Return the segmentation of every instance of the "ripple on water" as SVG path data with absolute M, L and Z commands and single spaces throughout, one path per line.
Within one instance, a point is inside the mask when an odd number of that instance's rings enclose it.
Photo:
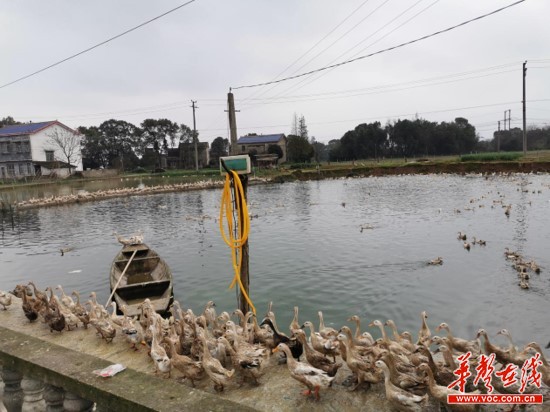
M 375 334 L 379 331 L 366 327 L 372 319 L 393 319 L 400 329 L 406 329 L 416 335 L 420 327 L 420 312 L 426 309 L 431 330 L 442 321 L 449 323 L 456 335 L 473 338 L 479 327 L 485 327 L 492 337 L 502 326 L 510 330 L 518 344 L 533 340 L 547 342 L 549 281 L 545 274 L 550 265 L 547 247 L 550 242 L 550 221 L 548 196 L 549 176 L 471 177 L 430 175 L 426 176 L 398 176 L 295 183 L 249 187 L 250 213 L 258 216 L 251 221 L 250 250 L 251 294 L 261 317 L 269 301 L 273 301 L 279 324 L 285 331 L 293 315 L 292 306 L 300 306 L 300 322 L 310 319 L 318 323 L 317 311 L 322 310 L 327 324 L 334 326 L 345 324 L 348 317 L 356 313 L 363 318 L 362 328 Z M 10 289 L 17 282 L 35 279 L 40 286 L 62 284 L 67 291 L 80 290 L 85 297 L 94 289 L 102 302 L 109 294 L 108 277 L 111 261 L 120 248 L 111 232 L 127 234 L 143 230 L 148 244 L 164 257 L 174 272 L 176 298 L 196 312 L 201 311 L 206 301 L 215 300 L 220 310 L 232 310 L 235 305 L 235 292 L 227 289 L 233 276 L 228 247 L 221 240 L 218 225 L 220 191 L 210 190 L 123 198 L 71 206 L 24 211 L 17 216 L 14 229 L 5 221 L 0 242 L 0 289 Z M 518 288 L 516 272 L 504 258 L 504 246 L 520 251 L 543 267 L 543 273 L 532 277 L 529 291 Z M 456 238 L 458 231 L 487 240 L 487 247 L 474 246 L 468 253 Z M 443 266 L 428 266 L 425 262 L 438 256 L 443 257 Z M 512 204 L 510 217 L 506 218 L 502 204 Z M 524 187 L 544 190 L 542 194 L 518 190 Z M 59 248 L 74 248 L 62 257 Z M 362 224 L 370 224 L 373 228 L 359 231 Z

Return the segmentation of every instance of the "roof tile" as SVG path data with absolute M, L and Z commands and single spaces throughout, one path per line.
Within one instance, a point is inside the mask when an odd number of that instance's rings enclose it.
M 0 136 L 4 136 L 26 134 L 30 134 L 34 133 L 43 128 L 51 124 L 55 123 L 55 121 L 49 121 L 47 122 L 31 123 L 27 124 L 15 125 L 6 126 L 0 129 Z

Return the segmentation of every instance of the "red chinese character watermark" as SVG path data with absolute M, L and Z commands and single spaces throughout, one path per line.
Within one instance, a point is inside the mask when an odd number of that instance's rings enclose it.
M 521 393 L 523 393 L 528 383 L 533 383 L 539 389 L 541 385 L 541 374 L 537 370 L 538 366 L 542 365 L 542 361 L 540 359 L 540 353 L 537 353 L 536 355 L 526 360 L 523 365 L 521 369 L 521 385 L 519 391 Z
M 505 368 L 498 371 L 494 374 L 502 381 L 505 388 L 517 383 L 518 379 L 517 378 L 517 372 L 518 366 L 514 364 L 507 364 Z
M 487 389 L 488 393 L 492 393 L 494 388 L 491 384 L 492 375 L 494 371 L 493 363 L 495 358 L 495 354 L 493 353 L 488 357 L 482 354 L 478 357 L 478 364 L 476 367 L 477 375 L 473 383 L 476 386 L 480 379 L 484 382 L 485 386 Z
M 518 381 L 518 366 L 512 363 L 504 365 L 500 370 L 495 372 L 494 363 L 496 355 L 493 353 L 489 356 L 481 354 L 477 359 L 477 364 L 476 368 L 477 374 L 473 382 L 476 386 L 481 379 L 483 381 L 488 392 L 487 394 L 481 394 L 477 393 L 471 394 L 465 393 L 465 388 L 467 380 L 472 374 L 470 371 L 470 363 L 471 352 L 468 352 L 458 357 L 459 367 L 453 372 L 458 378 L 447 387 L 452 390 L 456 385 L 462 394 L 449 394 L 446 401 L 451 404 L 542 404 L 543 400 L 542 394 L 538 393 L 523 394 L 529 384 L 541 388 L 542 375 L 536 369 L 544 363 L 540 359 L 540 352 L 525 361 L 521 369 L 521 376 Z M 492 393 L 495 388 L 490 384 L 493 374 L 500 379 L 504 387 L 509 387 L 520 382 L 521 384 L 517 393 L 513 394 Z
M 471 356 L 471 352 L 467 352 L 457 358 L 460 363 L 460 365 L 453 373 L 458 376 L 458 379 L 448 385 L 448 388 L 451 389 L 458 385 L 460 392 L 465 392 L 466 381 L 471 375 L 469 363 L 469 359 Z

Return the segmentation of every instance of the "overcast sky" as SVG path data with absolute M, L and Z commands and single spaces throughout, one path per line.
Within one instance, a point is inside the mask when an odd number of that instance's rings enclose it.
M 259 83 L 298 74 L 384 49 L 461 23 L 514 2 L 491 0 L 198 0 L 131 33 L 23 81 L 0 89 L 0 118 L 9 115 L 22 122 L 57 119 L 70 127 L 98 125 L 109 118 L 122 119 L 138 125 L 146 118 L 166 118 L 193 127 L 191 100 L 197 100 L 196 120 L 200 140 L 210 142 L 217 136 L 229 137 L 226 109 L 228 88 Z M 527 123 L 550 126 L 550 0 L 527 0 L 514 7 L 438 36 L 317 74 L 269 86 L 234 90 L 239 136 L 249 133 L 290 133 L 294 112 L 305 117 L 310 135 L 323 142 L 338 138 L 361 123 L 419 117 L 434 121 L 453 121 L 455 117 L 467 117 L 483 138 L 490 138 L 505 110 L 511 109 L 512 126 L 522 127 L 522 63 L 527 59 Z M 182 1 L 106 0 L 83 1 L 39 0 L 17 1 L 0 0 L 0 86 L 68 57 L 186 2 Z

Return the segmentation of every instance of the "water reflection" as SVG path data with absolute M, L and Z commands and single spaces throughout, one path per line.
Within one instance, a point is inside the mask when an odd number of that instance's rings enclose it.
M 262 315 L 268 302 L 274 301 L 279 325 L 284 331 L 290 322 L 294 305 L 300 305 L 301 321 L 308 319 L 317 322 L 317 310 L 323 310 L 326 323 L 334 327 L 344 324 L 350 315 L 357 314 L 366 320 L 392 318 L 399 327 L 416 334 L 420 326 L 420 311 L 427 310 L 431 328 L 443 321 L 449 323 L 457 335 L 472 339 L 478 327 L 486 327 L 491 335 L 506 326 L 519 344 L 534 340 L 547 342 L 548 277 L 544 274 L 550 267 L 550 259 L 546 249 L 550 240 L 549 175 L 484 178 L 480 176 L 403 176 L 306 182 L 249 187 L 249 201 L 251 214 L 250 263 L 252 299 Z M 113 230 L 125 235 L 143 229 L 148 244 L 165 258 L 174 273 L 176 298 L 199 313 L 207 300 L 214 300 L 221 311 L 235 308 L 235 293 L 227 289 L 233 276 L 229 250 L 219 235 L 218 219 L 221 190 L 208 190 L 105 200 L 101 202 L 25 211 L 18 213 L 13 227 L 3 217 L 0 253 L 0 289 L 10 289 L 18 282 L 34 279 L 41 286 L 61 284 L 68 290 L 79 289 L 85 296 L 95 289 L 101 301 L 108 297 L 108 276 L 110 265 L 120 246 L 112 235 Z M 521 250 L 527 259 L 535 259 L 543 268 L 542 275 L 533 275 L 530 290 L 520 290 L 516 273 L 503 256 L 504 247 Z M 456 238 L 458 230 L 485 240 L 487 247 L 475 246 L 468 253 Z M 443 266 L 427 266 L 426 261 L 442 255 Z M 512 204 L 510 218 L 506 217 L 501 203 Z M 62 257 L 59 250 L 66 247 L 74 248 Z M 360 226 L 368 223 L 374 228 L 361 231 Z

